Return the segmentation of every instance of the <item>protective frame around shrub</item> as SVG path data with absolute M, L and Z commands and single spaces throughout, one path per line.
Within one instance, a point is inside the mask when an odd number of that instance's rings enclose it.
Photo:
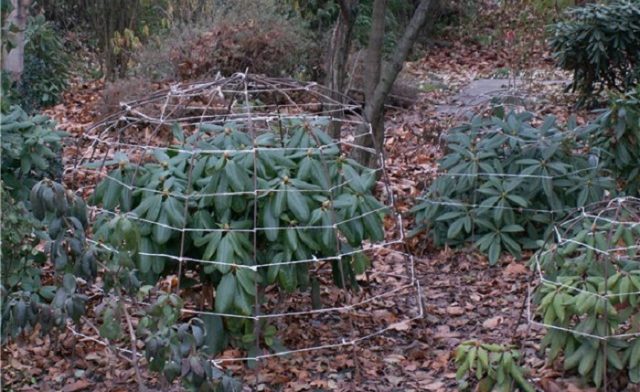
M 186 234 L 193 230 L 185 223 L 177 228 L 173 220 L 163 225 L 179 232 L 178 248 L 174 254 L 147 251 L 145 256 L 179 264 L 178 277 L 193 276 L 190 265 L 204 261 L 208 264 L 254 274 L 268 267 L 287 264 L 315 266 L 319 284 L 310 288 L 337 305 L 316 308 L 315 300 L 300 293 L 294 294 L 292 304 L 302 308 L 279 310 L 280 302 L 267 299 L 266 305 L 256 300 L 251 313 L 237 314 L 219 309 L 209 310 L 190 305 L 182 309 L 183 314 L 199 317 L 219 317 L 226 323 L 233 319 L 255 321 L 288 319 L 302 325 L 312 320 L 328 323 L 337 315 L 344 319 L 343 327 L 331 329 L 339 336 L 318 336 L 309 347 L 286 349 L 274 347 L 268 353 L 258 345 L 241 358 L 219 358 L 214 360 L 217 364 L 239 360 L 260 361 L 274 356 L 323 348 L 349 346 L 385 332 L 396 325 L 422 316 L 420 292 L 413 268 L 413 259 L 403 251 L 404 234 L 400 215 L 395 213 L 393 193 L 386 176 L 383 157 L 374 150 L 353 144 L 359 134 L 371 134 L 371 127 L 357 114 L 358 106 L 332 99 L 337 95 L 315 84 L 301 84 L 291 80 L 265 78 L 243 74 L 208 82 L 176 85 L 135 102 L 122 103 L 123 111 L 108 117 L 86 131 L 76 161 L 64 178 L 83 194 L 90 194 L 100 179 L 109 178 L 108 167 L 122 167 L 126 160 L 138 162 L 133 171 L 147 164 L 162 164 L 162 159 L 170 159 L 178 154 L 189 154 L 192 160 L 201 155 L 226 157 L 246 155 L 248 160 L 253 160 L 253 174 L 257 169 L 257 155 L 286 150 L 286 123 L 318 124 L 329 133 L 336 127 L 342 128 L 342 137 L 331 140 L 321 138 L 304 148 L 294 148 L 294 153 L 318 155 L 322 158 L 323 171 L 326 175 L 328 159 L 348 161 L 351 151 L 360 150 L 377 157 L 378 165 L 367 180 L 386 200 L 379 210 L 363 211 L 341 222 L 333 200 L 325 206 L 333 217 L 331 222 L 311 229 L 330 229 L 340 244 L 345 238 L 345 232 L 337 233 L 336 228 L 350 220 L 366 220 L 368 216 L 385 210 L 391 212 L 384 222 L 387 234 L 376 240 L 363 238 L 361 246 L 339 247 L 337 255 L 280 261 L 274 259 L 266 264 L 255 264 L 256 255 L 260 250 L 256 241 L 258 231 L 275 229 L 261 226 L 257 220 L 258 202 L 254 203 L 253 223 L 245 227 L 210 228 L 207 232 L 244 232 L 253 237 L 253 262 L 217 260 L 202 260 L 191 258 L 185 253 Z M 251 175 L 253 184 L 249 188 L 199 194 L 190 193 L 192 188 L 187 177 L 181 190 L 158 190 L 144 189 L 121 179 L 115 182 L 124 192 L 157 192 L 166 197 L 175 197 L 187 201 L 191 198 L 246 196 L 255 200 L 277 190 L 259 183 Z M 342 282 L 367 282 L 368 290 L 352 291 L 345 284 L 343 294 L 322 285 L 328 278 L 326 266 L 338 262 Z M 392 324 L 369 317 L 372 308 L 387 309 L 389 302 L 408 298 L 411 308 L 407 314 L 398 314 Z M 200 134 L 204 127 L 221 137 L 247 137 L 249 142 L 239 149 L 232 145 L 213 148 L 204 144 Z M 339 182 L 329 181 L 323 189 L 309 188 L 308 192 L 332 194 L 338 187 L 349 186 L 360 194 L 352 185 L 363 180 L 361 168 L 360 174 L 338 173 Z M 370 271 L 360 270 L 348 278 L 342 268 L 344 257 L 366 256 L 373 260 L 374 268 Z M 112 216 L 121 213 L 118 209 L 97 206 L 92 209 L 94 220 L 101 214 Z M 274 128 L 281 134 L 271 145 L 261 144 L 261 134 L 269 138 Z M 154 224 L 131 214 L 125 215 L 143 225 Z M 274 228 L 279 230 L 300 230 L 299 226 Z M 262 332 L 258 326 L 254 340 L 260 342 Z M 229 124 L 234 124 L 240 132 L 229 131 Z M 378 327 L 360 323 L 366 318 Z M 165 157 L 155 163 L 152 154 Z M 393 264 L 380 263 L 384 260 L 392 260 Z M 255 291 L 261 292 L 255 279 Z M 239 282 L 247 290 L 246 282 Z
M 636 383 L 640 382 L 640 305 L 640 198 L 626 197 L 594 204 L 577 211 L 564 221 L 554 227 L 555 241 L 546 244 L 532 259 L 538 276 L 536 287 L 530 292 L 528 311 L 529 323 L 547 328 L 547 333 L 543 341 L 543 347 L 549 347 L 549 362 L 553 361 L 560 353 L 564 354 L 564 365 L 566 370 L 575 370 L 597 386 L 606 385 L 607 375 L 619 371 L 624 372 L 629 381 Z

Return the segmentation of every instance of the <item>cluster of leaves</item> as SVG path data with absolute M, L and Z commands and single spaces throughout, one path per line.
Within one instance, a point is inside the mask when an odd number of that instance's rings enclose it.
M 30 190 L 35 183 L 45 177 L 57 178 L 61 167 L 60 157 L 62 146 L 62 140 L 66 133 L 55 130 L 55 123 L 47 117 L 42 115 L 30 116 L 18 106 L 12 106 L 8 112 L 0 114 L 0 127 L 2 127 L 2 178 L 6 186 L 11 189 L 14 196 L 17 200 L 26 201 Z
M 96 252 L 85 242 L 85 232 L 87 228 L 86 209 L 84 202 L 78 197 L 67 193 L 61 185 L 45 179 L 35 185 L 31 193 L 31 202 L 36 222 L 21 203 L 17 203 L 3 191 L 2 238 L 2 285 L 1 289 L 2 335 L 3 340 L 9 336 L 16 337 L 21 333 L 30 331 L 39 323 L 43 333 L 47 333 L 54 327 L 62 327 L 68 317 L 77 322 L 84 312 L 87 297 L 77 291 L 76 276 L 90 282 L 96 275 Z M 42 270 L 48 260 L 53 260 L 55 271 L 54 281 L 47 285 L 41 283 Z M 46 242 L 45 253 L 36 249 L 42 240 Z
M 18 102 L 29 111 L 57 104 L 68 84 L 70 61 L 63 42 L 51 23 L 45 20 L 42 14 L 28 19 L 25 35 L 24 60 L 24 71 L 17 87 Z
M 183 302 L 180 297 L 174 294 L 161 294 L 153 305 L 148 309 L 138 325 L 138 334 L 145 340 L 145 355 L 151 370 L 162 372 L 169 382 L 181 375 L 184 387 L 190 390 L 240 391 L 242 387 L 238 381 L 219 370 L 205 354 L 211 352 L 209 344 L 215 344 L 216 338 L 207 329 L 201 319 L 193 318 L 186 322 L 181 322 L 179 318 L 183 306 Z
M 630 91 L 623 95 L 613 97 L 608 108 L 607 107 L 594 123 L 584 128 L 580 133 L 580 137 L 587 141 L 587 143 L 603 163 L 613 174 L 619 182 L 618 187 L 621 193 L 631 196 L 640 196 L 640 151 L 640 86 Z
M 600 200 L 606 192 L 615 189 L 615 184 L 599 166 L 593 156 L 579 151 L 574 132 L 576 125 L 570 122 L 564 130 L 557 125 L 554 117 L 548 117 L 538 128 L 531 125 L 532 114 L 511 112 L 505 117 L 482 118 L 476 117 L 470 122 L 453 129 L 447 136 L 447 153 L 438 163 L 446 173 L 436 178 L 424 196 L 424 200 L 413 208 L 417 226 L 414 233 L 428 229 L 436 245 L 462 245 L 467 241 L 472 241 L 482 251 L 488 254 L 490 263 L 495 264 L 504 249 L 519 258 L 522 248 L 535 249 L 549 231 L 552 224 L 573 209 Z
M 317 32 L 324 33 L 329 30 L 333 26 L 340 14 L 340 6 L 339 1 L 333 0 L 287 0 L 292 10 L 303 18 L 307 23 L 310 29 Z M 386 30 L 384 46 L 385 51 L 389 52 L 395 44 L 401 31 L 409 20 L 412 14 L 414 6 L 413 2 L 400 0 L 392 0 L 387 3 L 388 11 L 386 14 Z M 357 2 L 354 12 L 356 17 L 354 25 L 354 37 L 357 44 L 362 47 L 366 46 L 368 40 L 372 22 L 372 18 L 373 0 L 364 0 Z
M 460 390 L 470 390 L 470 377 L 475 376 L 478 383 L 478 391 L 507 391 L 521 390 L 527 392 L 532 392 L 536 389 L 525 379 L 523 370 L 518 364 L 520 353 L 512 347 L 496 344 L 491 344 L 474 341 L 466 341 L 458 346 L 455 357 L 455 361 L 457 368 L 456 376 Z
M 576 371 L 588 382 L 601 386 L 606 372 L 622 391 L 625 382 L 640 383 L 640 338 L 634 335 L 640 332 L 640 307 L 640 265 L 638 249 L 640 242 L 640 228 L 637 224 L 640 211 L 627 201 L 620 201 L 615 213 L 594 217 L 583 217 L 577 224 L 572 224 L 560 242 L 541 249 L 535 257 L 547 282 L 538 286 L 533 300 L 544 323 L 558 328 L 548 328 L 541 347 L 549 349 L 548 360 L 552 363 L 560 354 L 564 354 L 564 369 Z M 613 335 L 626 337 L 608 337 Z
M 128 213 L 136 218 L 140 233 L 140 251 L 136 260 L 143 282 L 154 285 L 160 276 L 176 270 L 175 262 L 169 266 L 160 254 L 205 261 L 188 265 L 206 286 L 215 286 L 215 311 L 222 314 L 234 313 L 248 316 L 252 314 L 259 286 L 276 284 L 288 292 L 317 286 L 317 281 L 307 261 L 347 254 L 352 255 L 330 260 L 336 285 L 357 287 L 356 275 L 364 273 L 370 261 L 356 249 L 366 240 L 379 241 L 383 239 L 382 215 L 386 208 L 370 193 L 376 180 L 375 173 L 342 154 L 339 148 L 323 130 L 329 119 L 284 120 L 274 129 L 265 131 L 252 140 L 243 123 L 231 122 L 222 125 L 202 124 L 193 135 L 186 137 L 178 123 L 173 126 L 174 135 L 182 144 L 178 147 L 153 151 L 154 162 L 140 164 L 127 161 L 126 156 L 117 156 L 105 163 L 115 167 L 97 187 L 91 201 L 110 211 Z M 224 328 L 217 328 L 214 334 L 251 350 L 256 350 L 253 321 L 237 318 L 224 318 Z M 103 214 L 96 224 L 95 237 L 108 243 L 110 214 Z M 272 330 L 265 326 L 264 343 L 273 350 L 280 348 Z M 214 324 L 222 326 L 219 317 Z
M 608 3 L 596 3 L 568 10 L 566 14 L 567 18 L 551 27 L 550 46 L 557 63 L 560 67 L 574 72 L 573 89 L 580 91 L 585 99 L 594 91 L 600 91 L 606 87 L 624 91 L 640 82 L 640 6 L 636 0 L 618 0 Z
M 177 294 L 155 293 L 152 286 L 141 286 L 136 261 L 139 257 L 140 235 L 137 224 L 124 217 L 119 215 L 109 221 L 104 229 L 108 231 L 108 243 L 105 244 L 109 250 L 101 253 L 103 263 L 104 301 L 95 309 L 102 319 L 102 324 L 99 329 L 101 336 L 113 342 L 126 338 L 125 329 L 129 329 L 130 337 L 144 342 L 144 354 L 150 370 L 159 373 L 171 384 L 179 376 L 183 386 L 188 390 L 229 392 L 240 390 L 240 386 L 237 381 L 218 370 L 205 355 L 212 352 L 211 347 L 215 347 L 218 337 L 213 334 L 215 328 L 205 328 L 205 322 L 195 317 L 183 323 L 180 319 L 183 302 Z M 155 302 L 138 312 L 139 320 L 135 330 L 130 322 L 132 306 L 126 302 L 132 302 L 135 306 L 139 298 L 152 296 L 156 297 Z M 127 320 L 123 329 L 123 317 Z

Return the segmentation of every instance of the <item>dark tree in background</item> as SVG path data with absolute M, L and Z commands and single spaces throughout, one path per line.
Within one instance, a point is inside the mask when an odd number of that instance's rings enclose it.
M 416 6 L 413 15 L 396 44 L 387 61 L 383 63 L 383 47 L 385 32 L 385 22 L 387 10 L 387 0 L 374 0 L 372 9 L 371 28 L 366 53 L 364 77 L 364 85 L 365 97 L 363 112 L 364 117 L 372 126 L 374 138 L 364 136 L 355 142 L 367 147 L 374 147 L 381 151 L 384 143 L 384 104 L 399 73 L 410 51 L 427 19 L 428 13 L 434 1 L 430 0 L 420 0 Z M 344 92 L 345 69 L 352 39 L 354 23 L 357 15 L 359 0 L 340 0 L 340 14 L 333 31 L 328 57 L 328 71 L 326 83 L 330 89 L 340 92 Z M 374 162 L 365 162 L 365 157 L 355 157 L 369 165 Z M 333 129 L 334 136 L 338 136 L 339 129 Z

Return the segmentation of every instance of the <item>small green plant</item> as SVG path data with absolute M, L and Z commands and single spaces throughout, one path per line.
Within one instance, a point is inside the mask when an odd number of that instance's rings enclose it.
M 605 87 L 623 92 L 640 82 L 640 23 L 640 6 L 637 1 L 621 0 L 608 3 L 596 3 L 568 10 L 565 19 L 551 27 L 550 46 L 557 64 L 561 67 L 574 72 L 572 88 L 581 92 L 585 100 L 594 93 L 602 91 Z
M 530 125 L 531 113 L 508 113 L 504 119 L 499 117 L 485 118 L 476 117 L 469 123 L 451 130 L 447 137 L 447 153 L 439 162 L 443 174 L 437 177 L 428 189 L 423 200 L 412 210 L 416 215 L 416 227 L 412 234 L 427 230 L 436 245 L 462 245 L 468 241 L 473 242 L 480 250 L 488 254 L 490 265 L 496 263 L 502 251 L 506 250 L 518 258 L 523 248 L 535 249 L 548 232 L 552 224 L 574 208 L 600 200 L 606 192 L 615 189 L 615 183 L 600 166 L 594 165 L 589 156 L 580 152 L 575 139 L 575 124 L 568 124 L 565 130 L 557 125 L 554 117 L 548 117 L 538 128 Z
M 42 115 L 29 116 L 20 106 L 12 106 L 8 113 L 0 114 L 0 126 L 2 130 L 2 179 L 6 186 L 17 200 L 27 201 L 29 192 L 36 182 L 46 177 L 51 178 L 58 178 L 61 170 L 61 160 L 62 140 L 66 133 L 55 130 L 55 123 L 47 117 Z
M 640 383 L 640 307 L 640 260 L 638 251 L 640 243 L 640 204 L 637 199 L 615 199 L 568 220 L 557 228 L 557 241 L 540 250 L 533 258 L 544 279 L 537 287 L 533 299 L 538 316 L 548 328 L 541 347 L 548 350 L 549 364 L 563 354 L 565 370 L 577 372 L 587 382 L 599 387 L 603 385 L 604 377 L 608 375 L 614 389 L 622 391 L 627 383 Z
M 143 319 L 139 322 L 137 332 L 145 340 L 145 355 L 151 370 L 161 372 L 170 383 L 180 375 L 183 385 L 189 390 L 208 390 L 226 392 L 242 391 L 242 385 L 235 379 L 216 368 L 206 354 L 209 350 L 208 344 L 215 341 L 216 337 L 211 335 L 201 319 L 193 318 L 186 322 L 180 322 L 180 318 L 183 302 L 178 295 L 161 293 L 156 302 L 148 308 Z
M 62 93 L 66 89 L 68 84 L 70 61 L 62 40 L 58 36 L 52 25 L 46 21 L 42 14 L 29 19 L 25 33 L 24 64 L 24 71 L 21 79 L 17 87 L 17 95 L 21 104 L 30 111 L 58 103 Z
M 458 346 L 455 357 L 455 363 L 457 367 L 456 378 L 462 391 L 471 390 L 471 379 L 475 377 L 479 391 L 501 391 L 508 392 L 518 390 L 528 392 L 534 392 L 535 388 L 526 380 L 523 369 L 518 364 L 521 354 L 511 346 L 484 343 L 476 341 L 466 341 Z
M 137 354 L 137 340 L 144 342 L 144 354 L 150 370 L 160 374 L 169 384 L 180 377 L 182 386 L 189 390 L 230 392 L 241 390 L 241 385 L 234 379 L 215 368 L 206 354 L 211 352 L 210 345 L 216 342 L 215 330 L 208 330 L 203 320 L 195 317 L 183 322 L 181 316 L 184 305 L 183 301 L 178 295 L 155 291 L 152 286 L 142 286 L 138 277 L 139 272 L 136 268 L 139 255 L 141 239 L 138 225 L 121 215 L 117 215 L 106 224 L 109 251 L 101 252 L 103 264 L 103 287 L 105 296 L 101 304 L 95 308 L 101 319 L 100 335 L 112 343 L 121 342 L 128 338 L 133 354 Z M 144 306 L 138 305 L 141 298 L 156 298 L 152 304 Z M 132 322 L 133 314 L 135 310 L 140 317 L 135 330 Z M 133 364 L 138 372 L 138 361 Z

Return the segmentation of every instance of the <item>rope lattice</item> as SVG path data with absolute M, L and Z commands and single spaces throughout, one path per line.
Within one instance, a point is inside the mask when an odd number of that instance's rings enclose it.
M 546 328 L 600 341 L 636 338 L 640 335 L 637 325 L 623 317 L 615 318 L 631 306 L 636 306 L 640 295 L 638 268 L 640 261 L 640 199 L 633 197 L 621 197 L 583 207 L 553 228 L 554 239 L 552 244 L 548 244 L 533 257 L 539 283 L 535 290 L 530 288 L 527 303 L 528 323 Z M 541 307 L 536 312 L 530 307 L 536 297 L 550 293 L 566 294 L 577 299 L 575 306 L 578 310 L 574 318 L 549 322 L 538 317 Z M 585 328 L 584 318 L 591 315 L 598 320 L 604 320 L 607 328 Z M 593 308 L 584 305 L 592 301 Z M 588 310 L 580 312 L 583 307 Z
M 77 160 L 65 173 L 65 180 L 94 202 L 89 212 L 97 228 L 92 242 L 106 252 L 118 252 L 101 237 L 100 226 L 116 216 L 125 216 L 140 227 L 144 242 L 138 255 L 151 264 L 143 272 L 161 274 L 168 270 L 180 280 L 195 279 L 201 273 L 240 274 L 240 270 L 253 274 L 254 293 L 264 293 L 264 301 L 256 296 L 250 312 L 218 311 L 211 305 L 189 303 L 181 310 L 185 317 L 206 316 L 256 321 L 257 342 L 261 341 L 258 321 L 266 320 L 282 326 L 292 319 L 307 332 L 317 330 L 316 322 L 329 323 L 332 328 L 319 328 L 338 335 L 328 338 L 321 336 L 300 346 L 276 352 L 260 349 L 248 356 L 211 358 L 217 365 L 228 361 L 262 360 L 273 356 L 355 345 L 423 315 L 420 288 L 414 272 L 414 259 L 403 250 L 404 238 L 402 219 L 395 209 L 393 192 L 385 172 L 384 157 L 371 148 L 361 147 L 358 141 L 371 136 L 371 127 L 357 114 L 358 106 L 344 103 L 345 98 L 314 84 L 302 84 L 284 79 L 268 79 L 242 73 L 210 82 L 176 85 L 138 101 L 121 104 L 123 111 L 110 116 L 87 130 L 78 146 Z M 286 268 L 294 273 L 305 272 L 321 283 L 337 279 L 343 289 L 327 283 L 319 293 L 324 305 L 317 307 L 306 292 L 295 292 L 285 304 L 277 298 L 274 284 L 261 283 L 255 274 L 280 276 Z M 385 310 L 398 300 L 407 301 L 410 309 L 387 320 L 374 318 L 375 310 Z M 357 155 L 375 163 L 370 170 L 351 158 Z M 365 273 L 354 265 L 369 260 L 373 267 Z M 363 283 L 364 289 L 352 291 L 349 281 Z M 283 224 L 280 204 L 284 203 L 288 224 Z M 244 213 L 241 222 L 228 218 Z M 150 200 L 135 205 L 130 200 Z M 241 281 L 243 290 L 251 290 Z M 379 197 L 368 196 L 371 191 Z

